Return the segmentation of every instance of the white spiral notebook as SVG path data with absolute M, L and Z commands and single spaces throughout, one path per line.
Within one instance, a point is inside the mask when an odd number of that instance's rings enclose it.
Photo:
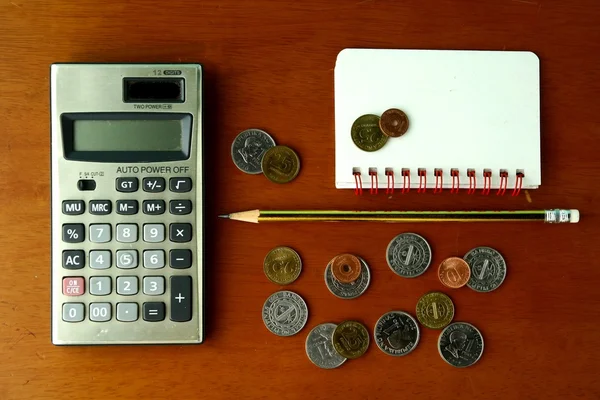
M 372 188 L 429 191 L 456 191 L 460 190 L 518 194 L 517 189 L 535 189 L 541 184 L 539 59 L 533 52 L 375 49 L 345 49 L 338 54 L 335 67 L 335 184 L 338 189 Z M 403 136 L 389 139 L 383 148 L 374 152 L 363 151 L 354 144 L 350 133 L 353 122 L 360 116 L 366 114 L 380 115 L 389 108 L 398 108 L 405 112 L 409 120 L 409 129 Z

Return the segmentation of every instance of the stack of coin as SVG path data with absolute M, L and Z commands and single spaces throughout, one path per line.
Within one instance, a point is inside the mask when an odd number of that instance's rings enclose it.
M 324 277 L 326 286 L 332 294 L 339 298 L 346 299 L 353 299 L 362 295 L 367 289 L 370 283 L 370 270 L 368 264 L 361 257 L 346 253 L 338 255 L 331 260 L 326 267 Z
M 305 345 L 306 354 L 311 362 L 320 368 L 329 369 L 340 367 L 347 359 L 356 359 L 362 356 L 367 351 L 370 341 L 368 330 L 362 323 L 356 321 L 348 320 L 337 325 L 333 323 L 326 323 L 318 325 L 310 331 L 307 337 Z
M 294 292 L 288 291 L 279 291 L 271 295 L 266 301 L 263 306 L 262 313 L 262 318 L 267 329 L 276 335 L 281 336 L 291 336 L 297 334 L 306 324 L 308 317 L 308 311 L 307 306 L 303 298 Z
M 281 285 L 286 285 L 295 281 L 300 275 L 302 268 L 302 262 L 298 253 L 290 247 L 282 246 L 272 248 L 266 256 L 263 263 L 263 270 L 268 279 L 274 283 Z
M 357 147 L 364 151 L 372 152 L 383 148 L 390 138 L 396 138 L 402 136 L 407 132 L 409 125 L 408 117 L 403 111 L 395 108 L 392 108 L 385 111 L 380 117 L 374 114 L 365 114 L 356 119 L 351 128 L 351 136 L 353 141 Z

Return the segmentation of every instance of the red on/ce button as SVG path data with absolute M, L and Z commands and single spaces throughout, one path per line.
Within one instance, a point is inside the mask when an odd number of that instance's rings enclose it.
M 63 279 L 63 294 L 67 296 L 79 296 L 85 294 L 84 283 L 84 277 L 68 277 Z

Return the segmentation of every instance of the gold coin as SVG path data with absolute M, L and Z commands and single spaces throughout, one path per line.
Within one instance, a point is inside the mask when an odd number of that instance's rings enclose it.
M 418 302 L 416 308 L 416 316 L 420 323 L 429 328 L 434 329 L 441 329 L 448 325 L 452 320 L 454 316 L 454 305 L 450 297 L 440 292 L 430 292 L 421 297 Z
M 273 146 L 264 153 L 261 164 L 263 174 L 271 181 L 275 183 L 287 183 L 293 180 L 298 174 L 300 170 L 300 161 L 298 156 L 294 150 L 286 146 Z
M 332 340 L 335 350 L 342 356 L 349 359 L 355 359 L 363 355 L 368 349 L 370 339 L 367 328 L 361 323 L 354 321 L 344 321 L 338 325 L 334 331 Z
M 365 114 L 367 115 L 360 116 L 353 124 L 351 128 L 351 137 L 356 146 L 365 151 L 372 152 L 381 149 L 387 142 L 389 138 L 381 130 L 379 124 L 380 119 L 377 115 L 371 114 Z
M 281 246 L 273 249 L 266 255 L 263 264 L 264 272 L 268 279 L 277 284 L 284 285 L 290 284 L 296 280 L 300 274 L 302 267 L 302 263 L 300 257 L 296 251 L 288 247 Z

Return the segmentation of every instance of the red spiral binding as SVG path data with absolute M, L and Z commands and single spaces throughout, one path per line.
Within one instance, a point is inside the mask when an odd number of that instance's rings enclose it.
M 386 194 L 393 194 L 394 192 L 394 188 L 395 184 L 394 179 L 394 174 L 393 169 L 389 168 L 385 168 L 385 174 L 387 177 L 387 183 Z
M 426 189 L 426 169 L 420 168 L 418 169 L 419 183 L 419 187 L 417 191 L 417 193 L 425 193 Z
M 369 173 L 371 182 L 370 193 L 371 194 L 378 194 L 378 178 L 377 169 L 375 168 L 369 168 Z
M 356 187 L 355 190 L 355 195 L 362 195 L 363 190 L 362 185 L 362 179 L 360 171 L 358 171 L 354 170 L 353 173 L 355 180 Z
M 482 194 L 485 195 L 489 195 L 491 188 L 491 176 L 492 174 L 490 170 L 484 170 L 483 174 L 484 178 L 484 187 L 482 191 Z
M 500 185 L 498 190 L 496 194 L 498 196 L 504 196 L 505 192 L 506 192 L 508 177 L 508 172 L 504 170 L 500 170 L 500 177 L 501 177 L 500 181 Z
M 410 169 L 402 169 L 403 183 L 402 193 L 408 193 L 410 189 Z
M 436 179 L 435 187 L 433 192 L 436 193 L 440 193 L 442 192 L 443 184 L 443 170 L 441 169 L 436 169 L 438 168 L 434 169 L 434 175 Z
M 451 168 L 452 183 L 452 187 L 450 193 L 458 193 L 460 188 L 459 173 L 458 169 L 453 168 L 452 170 Z M 456 180 L 456 185 L 455 183 Z
M 512 196 L 518 196 L 521 190 L 522 186 L 523 179 L 524 177 L 524 173 L 522 172 L 517 172 L 516 177 L 515 187 L 513 191 Z
M 475 170 L 473 169 L 468 169 L 467 171 L 467 175 L 469 178 L 469 188 L 467 193 L 471 195 L 475 193 L 476 187 L 476 179 Z

